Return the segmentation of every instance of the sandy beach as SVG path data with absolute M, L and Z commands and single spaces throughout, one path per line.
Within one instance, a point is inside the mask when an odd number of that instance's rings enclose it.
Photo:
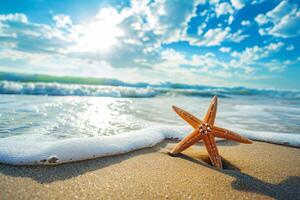
M 0 200 L 67 200 L 71 199 L 90 200 L 98 199 L 111 200 L 209 199 L 214 200 L 259 199 L 300 200 L 300 5 L 300 0 L 210 0 L 112 0 L 75 1 L 33 0 L 28 1 L 14 0 L 0 1 Z
M 1 199 L 104 199 L 208 199 L 290 199 L 300 199 L 300 149 L 259 142 L 255 142 L 251 145 L 244 145 L 227 141 L 219 142 L 219 149 L 223 158 L 224 170 L 218 170 L 211 167 L 206 151 L 201 144 L 188 149 L 176 157 L 172 157 L 167 154 L 168 150 L 176 144 L 172 141 L 167 141 L 154 147 L 135 151 L 127 154 L 55 166 L 18 166 L 0 165 L 0 183 Z

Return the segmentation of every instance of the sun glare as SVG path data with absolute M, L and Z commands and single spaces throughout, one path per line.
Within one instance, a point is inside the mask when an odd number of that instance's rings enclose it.
M 98 51 L 106 51 L 112 46 L 117 44 L 118 38 L 124 35 L 124 32 L 117 26 L 120 21 L 120 17 L 116 11 L 111 9 L 105 8 L 96 16 L 96 18 L 83 28 L 81 35 L 78 40 L 77 44 L 73 50 L 82 52 L 83 51 L 93 52 Z
M 97 22 L 92 23 L 88 26 L 84 35 L 81 39 L 81 47 L 90 51 L 105 50 L 114 45 L 117 43 L 117 37 L 119 37 L 123 35 L 123 34 L 122 30 L 117 27 L 113 24 L 111 24 L 106 21 L 101 21 Z

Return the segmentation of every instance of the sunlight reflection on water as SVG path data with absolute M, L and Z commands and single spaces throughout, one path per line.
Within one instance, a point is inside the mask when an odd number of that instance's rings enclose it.
M 210 98 L 193 98 L 180 96 L 176 97 L 132 98 L 93 97 L 43 96 L 17 95 L 1 95 L 0 102 L 0 137 L 6 137 L 14 135 L 27 134 L 34 134 L 51 137 L 56 139 L 74 137 L 86 137 L 106 135 L 113 135 L 149 127 L 156 123 L 172 125 L 187 125 L 171 110 L 171 105 L 176 105 L 193 113 L 200 118 L 205 114 Z M 270 105 L 270 100 L 262 98 L 236 97 L 231 98 L 220 98 L 216 123 L 225 127 L 234 125 L 235 127 L 249 130 L 278 132 L 289 133 L 300 133 L 300 110 L 299 103 L 290 104 L 281 100 L 274 100 Z
M 1 103 L 1 118 L 0 129 L 1 137 L 5 137 L 9 135 L 14 135 L 30 133 L 49 135 L 60 138 L 76 136 L 83 137 L 101 135 L 111 135 L 130 130 L 138 129 L 143 127 L 143 123 L 138 123 L 130 113 L 132 101 L 128 99 L 124 99 L 89 97 L 53 97 L 39 96 L 37 99 L 36 96 L 15 96 L 1 95 L 5 98 L 13 99 L 17 100 L 6 103 Z

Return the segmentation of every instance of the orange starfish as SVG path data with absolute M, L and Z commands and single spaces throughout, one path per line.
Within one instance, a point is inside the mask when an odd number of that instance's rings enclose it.
M 207 112 L 203 120 L 203 122 L 191 114 L 175 106 L 171 106 L 178 115 L 192 126 L 195 130 L 191 133 L 185 138 L 181 141 L 171 150 L 170 154 L 173 155 L 181 152 L 191 146 L 197 142 L 202 139 L 205 145 L 212 163 L 214 167 L 222 168 L 222 163 L 220 155 L 219 155 L 216 143 L 214 137 L 218 137 L 249 144 L 253 142 L 252 141 L 233 132 L 229 130 L 215 126 L 214 127 L 214 122 L 216 117 L 217 107 L 217 96 L 214 96 L 209 107 Z

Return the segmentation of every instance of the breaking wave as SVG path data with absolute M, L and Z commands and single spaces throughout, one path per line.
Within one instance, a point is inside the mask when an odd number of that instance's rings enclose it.
M 14 82 L 2 81 L 0 84 L 0 94 L 15 94 L 38 95 L 61 96 L 90 96 L 113 97 L 153 97 L 157 95 L 157 92 L 152 89 L 148 88 L 139 88 L 116 86 L 104 86 L 88 85 L 70 84 L 48 83 L 30 83 Z
M 243 96 L 251 96 L 255 95 L 262 96 L 296 99 L 300 99 L 300 91 L 289 91 L 258 89 L 252 89 L 241 87 L 232 87 L 232 88 L 191 85 L 168 83 L 156 84 L 151 85 L 151 84 L 140 83 L 134 84 L 119 82 L 114 82 L 114 85 L 98 85 L 76 84 L 51 83 L 37 82 L 29 82 L 7 81 L 0 81 L 0 94 L 15 94 L 38 95 L 61 96 L 88 96 L 111 97 L 119 97 L 144 98 L 155 97 L 159 95 L 169 95 L 167 96 L 178 95 L 200 97 L 210 97 L 217 95 L 220 97 Z

